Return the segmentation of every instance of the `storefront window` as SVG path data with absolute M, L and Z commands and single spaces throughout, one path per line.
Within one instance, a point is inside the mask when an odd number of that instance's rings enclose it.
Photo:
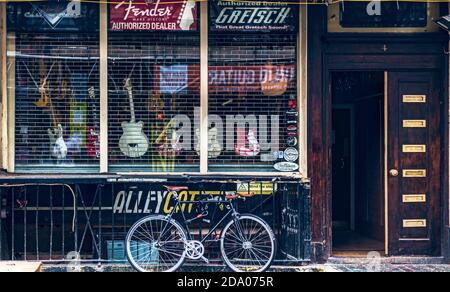
M 195 130 L 199 123 L 200 89 L 199 67 L 200 61 L 200 39 L 196 1 L 158 1 L 154 3 L 110 4 L 110 29 L 108 49 L 109 117 L 108 123 L 109 129 L 109 167 L 113 171 L 164 172 L 190 171 L 198 172 L 200 159 L 195 147 L 197 139 Z M 166 17 L 155 17 L 146 12 L 156 8 L 167 12 Z M 127 12 L 133 7 L 133 13 Z M 149 15 L 144 18 L 138 15 Z
M 8 4 L 8 98 L 15 103 L 15 163 L 17 171 L 25 171 L 34 170 L 42 172 L 54 172 L 75 171 L 80 168 L 98 171 L 99 157 L 99 64 L 98 5 L 81 4 L 79 1 L 59 2 L 51 2 Z
M 210 1 L 209 75 L 209 171 L 232 171 L 265 172 L 279 171 L 292 172 L 297 171 L 299 155 L 298 146 L 298 121 L 296 55 L 297 29 L 294 19 L 298 7 L 282 4 L 249 4 L 224 1 Z

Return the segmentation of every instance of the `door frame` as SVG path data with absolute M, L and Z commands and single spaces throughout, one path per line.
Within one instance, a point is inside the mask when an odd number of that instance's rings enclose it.
M 449 176 L 448 171 L 449 167 L 449 125 L 449 106 L 448 55 L 444 54 L 444 50 L 448 45 L 448 36 L 432 34 L 408 35 L 366 35 L 362 34 L 334 35 L 330 34 L 318 41 L 312 42 L 310 51 L 316 52 L 310 56 L 310 64 L 316 64 L 323 68 L 322 72 L 310 71 L 309 99 L 310 111 L 310 154 L 309 158 L 310 174 L 313 183 L 312 188 L 313 204 L 323 206 L 317 211 L 313 211 L 312 220 L 314 225 L 321 227 L 313 230 L 313 252 L 317 260 L 325 260 L 332 255 L 332 195 L 331 184 L 332 174 L 330 170 L 331 162 L 331 133 L 332 129 L 331 118 L 332 105 L 331 92 L 331 73 L 335 71 L 405 71 L 418 70 L 437 71 L 443 78 L 441 117 L 440 133 L 441 139 L 441 201 L 443 206 L 448 206 L 449 202 L 449 183 Z M 445 207 L 441 209 L 441 255 L 447 254 L 448 240 L 449 210 Z M 318 147 L 321 142 L 322 146 Z
M 356 215 L 355 192 L 355 165 L 356 167 L 355 160 L 355 112 L 354 105 L 350 104 L 340 104 L 338 105 L 332 105 L 332 109 L 341 109 L 350 111 L 350 137 L 351 141 L 350 146 L 350 156 L 351 154 L 350 163 L 350 176 L 351 184 L 350 188 L 351 192 L 350 197 L 350 227 L 349 225 L 351 231 L 354 231 L 356 227 Z

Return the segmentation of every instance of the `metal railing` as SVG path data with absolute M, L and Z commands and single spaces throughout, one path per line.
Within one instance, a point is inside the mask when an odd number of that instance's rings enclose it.
M 66 263 L 71 261 L 74 253 L 80 255 L 81 262 L 102 264 L 125 263 L 124 238 L 130 226 L 141 217 L 152 214 L 166 214 L 171 208 L 170 193 L 165 192 L 161 183 L 111 182 L 104 183 L 46 184 L 41 183 L 25 184 L 0 184 L 0 254 L 2 260 L 14 260 L 39 261 L 47 263 Z M 182 194 L 192 199 L 208 196 L 217 196 L 229 190 L 258 193 L 255 197 L 237 203 L 238 210 L 242 213 L 251 213 L 260 216 L 268 222 L 275 231 L 279 244 L 277 261 L 282 263 L 310 261 L 310 197 L 309 186 L 298 182 L 251 182 L 241 183 L 208 182 L 191 184 L 189 193 Z M 206 233 L 211 222 L 220 216 L 221 209 L 211 210 L 209 217 L 193 226 L 191 231 L 201 236 Z M 208 258 L 213 262 L 220 262 L 220 257 L 217 240 L 219 235 L 215 234 L 208 241 Z M 188 216 L 195 216 L 199 206 L 184 206 Z M 186 185 L 186 181 L 169 182 L 174 185 Z

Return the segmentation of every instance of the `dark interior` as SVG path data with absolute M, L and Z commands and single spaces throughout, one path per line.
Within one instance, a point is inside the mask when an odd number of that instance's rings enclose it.
M 383 251 L 385 246 L 384 187 L 384 72 L 335 72 L 332 76 L 332 97 L 333 103 L 332 122 L 333 126 L 332 145 L 333 180 L 332 184 L 333 236 L 333 253 L 336 257 L 342 254 L 348 256 L 352 253 L 366 253 L 372 251 Z

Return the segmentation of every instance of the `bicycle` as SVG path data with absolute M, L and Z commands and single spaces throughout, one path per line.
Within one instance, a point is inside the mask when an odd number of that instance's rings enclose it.
M 187 219 L 182 204 L 210 204 L 211 202 L 207 200 L 190 201 L 180 200 L 179 193 L 188 190 L 188 187 L 172 186 L 164 186 L 172 196 L 175 202 L 175 206 L 167 216 L 157 215 L 148 216 L 136 222 L 129 231 L 126 238 L 126 251 L 129 262 L 139 272 L 174 272 L 182 266 L 186 258 L 192 260 L 202 260 L 209 264 L 209 260 L 205 258 L 205 241 L 218 230 L 222 223 L 226 223 L 220 234 L 220 251 L 225 264 L 234 272 L 264 272 L 272 265 L 276 250 L 276 241 L 274 233 L 270 227 L 263 219 L 251 214 L 239 214 L 232 203 L 237 199 L 254 196 L 250 194 L 244 196 L 236 193 L 226 193 L 213 203 L 218 204 L 223 204 L 226 213 L 209 231 L 201 240 L 194 240 L 189 230 L 189 224 L 196 220 L 205 218 L 209 213 L 204 211 L 191 219 Z M 183 224 L 172 218 L 177 210 L 182 214 Z

